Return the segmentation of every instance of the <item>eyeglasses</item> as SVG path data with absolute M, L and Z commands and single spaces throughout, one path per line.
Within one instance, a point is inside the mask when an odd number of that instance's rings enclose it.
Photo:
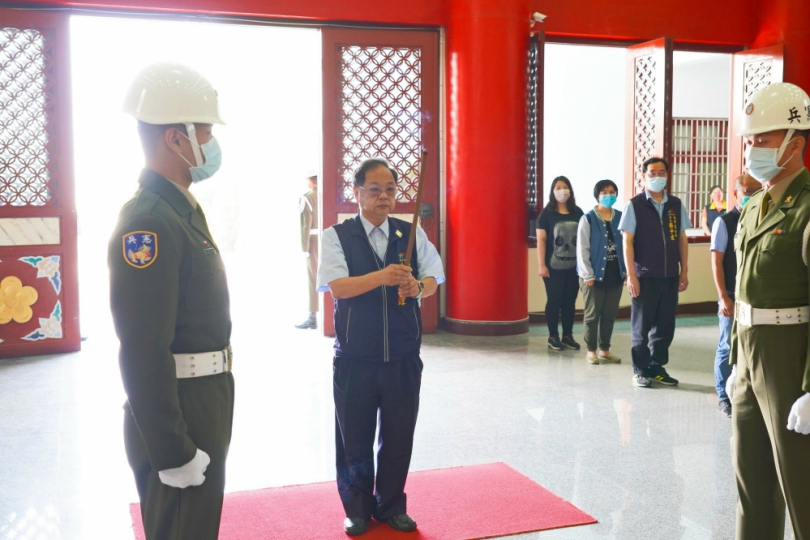
M 395 198 L 397 194 L 397 187 L 389 187 L 384 190 L 378 187 L 372 187 L 368 188 L 361 186 L 355 186 L 360 189 L 368 192 L 371 197 L 376 198 L 380 197 L 383 192 L 385 192 L 386 196 L 390 198 Z
M 668 175 L 666 171 L 665 170 L 663 171 L 648 171 L 646 174 L 648 177 L 653 178 L 657 177 L 666 178 Z

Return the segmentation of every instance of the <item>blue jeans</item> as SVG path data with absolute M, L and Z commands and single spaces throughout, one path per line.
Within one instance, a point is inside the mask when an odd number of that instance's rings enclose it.
M 726 383 L 732 371 L 732 367 L 729 363 L 730 350 L 731 346 L 731 330 L 733 321 L 733 317 L 724 317 L 720 311 L 718 313 L 720 332 L 720 336 L 715 359 L 714 371 L 716 382 L 716 390 L 719 400 L 729 399 L 725 390 Z

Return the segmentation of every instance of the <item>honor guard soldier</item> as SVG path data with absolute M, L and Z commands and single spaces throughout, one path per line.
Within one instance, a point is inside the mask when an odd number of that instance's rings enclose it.
M 732 335 L 731 363 L 736 365 L 728 388 L 732 390 L 732 414 L 735 470 L 739 495 L 736 538 L 740 540 L 782 540 L 784 533 L 786 503 L 796 540 L 810 540 L 810 362 L 808 358 L 808 321 L 810 317 L 810 271 L 808 266 L 810 227 L 810 175 L 803 164 L 810 126 L 810 100 L 803 89 L 791 84 L 779 83 L 764 88 L 753 97 L 744 112 L 741 132 L 747 145 L 746 160 L 749 173 L 766 188 L 755 193 L 742 211 L 734 240 L 738 261 L 735 320 Z
M 354 174 L 354 192 L 360 211 L 358 215 L 324 231 L 318 280 L 319 291 L 331 291 L 335 301 L 334 321 L 336 335 L 333 368 L 333 384 L 336 418 L 336 462 L 338 490 L 345 512 L 344 531 L 351 536 L 364 534 L 371 516 L 399 531 L 415 531 L 416 523 L 406 514 L 406 496 L 404 492 L 412 451 L 423 365 L 420 358 L 421 330 L 420 299 L 434 294 L 444 277 L 441 259 L 421 228 L 417 228 L 411 268 L 404 264 L 412 224 L 389 216 L 395 206 L 398 174 L 385 160 L 373 158 L 362 162 Z M 374 437 L 379 428 L 376 480 L 374 466 Z
M 123 207 L 109 245 L 108 259 L 111 287 L 111 310 L 120 345 L 119 362 L 126 396 L 124 429 L 126 453 L 136 481 L 147 540 L 212 540 L 218 537 L 225 479 L 225 463 L 231 436 L 234 392 L 229 343 L 231 328 L 228 291 L 222 259 L 201 210 L 188 186 L 212 176 L 221 164 L 221 153 L 211 125 L 220 123 L 217 92 L 203 76 L 186 66 L 162 63 L 149 66 L 137 76 L 125 100 L 124 111 L 136 118 L 146 161 L 135 196 Z
M 319 299 L 316 287 L 316 282 L 318 263 L 318 236 L 319 232 L 318 199 L 317 187 L 318 179 L 317 175 L 312 174 L 307 179 L 309 189 L 299 200 L 301 246 L 307 260 L 309 312 L 308 318 L 302 323 L 294 326 L 300 329 L 317 329 L 317 313 L 319 309 Z

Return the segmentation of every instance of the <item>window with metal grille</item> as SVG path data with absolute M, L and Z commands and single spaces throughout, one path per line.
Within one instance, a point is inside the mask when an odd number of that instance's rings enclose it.
M 728 155 L 728 133 L 729 123 L 728 119 L 673 118 L 673 153 L 671 177 L 671 193 L 680 198 L 687 208 L 693 227 L 700 227 L 701 210 L 710 202 L 710 192 L 712 187 L 718 185 L 727 193 Z
M 542 52 L 542 45 L 540 36 L 536 35 L 531 37 L 529 45 L 527 68 L 527 101 L 526 105 L 527 117 L 527 197 L 528 213 L 527 234 L 530 240 L 534 240 L 535 230 L 534 221 L 538 214 L 538 192 L 540 188 L 541 178 L 540 161 L 538 153 L 539 125 L 539 109 L 540 59 Z

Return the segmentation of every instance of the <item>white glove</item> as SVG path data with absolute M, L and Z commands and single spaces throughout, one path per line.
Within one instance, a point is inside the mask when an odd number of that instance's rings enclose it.
M 801 434 L 806 435 L 810 434 L 810 392 L 800 397 L 793 405 L 789 414 L 788 423 L 787 428 Z
M 205 478 L 204 473 L 207 467 L 210 463 L 210 458 L 208 454 L 202 450 L 198 448 L 193 459 L 181 467 L 159 471 L 159 477 L 162 483 L 172 487 L 183 489 L 192 486 L 199 486 L 204 482 Z
M 737 374 L 736 365 L 735 363 L 732 367 L 732 371 L 727 380 L 725 388 L 726 393 L 729 399 L 732 399 Z

